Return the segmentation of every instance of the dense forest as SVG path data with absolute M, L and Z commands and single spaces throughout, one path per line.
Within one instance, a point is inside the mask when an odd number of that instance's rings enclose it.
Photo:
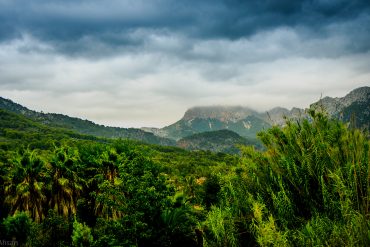
M 20 115 L 0 109 L 0 240 L 14 245 L 25 246 L 370 246 L 370 149 L 369 134 L 328 117 L 325 113 L 310 111 L 309 118 L 287 121 L 284 127 L 275 126 L 257 135 L 265 148 L 258 150 L 251 146 L 239 146 L 241 155 L 235 155 L 202 151 L 187 151 L 180 148 L 147 144 L 135 141 L 103 138 L 80 134 L 61 128 L 46 126 Z

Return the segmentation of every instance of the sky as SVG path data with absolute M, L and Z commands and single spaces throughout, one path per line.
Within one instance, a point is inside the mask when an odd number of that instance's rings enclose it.
M 240 105 L 263 111 L 279 106 L 289 108 L 296 106 L 304 108 L 324 96 L 341 97 L 357 87 L 370 85 L 370 0 L 308 0 L 304 1 L 276 0 L 245 1 L 241 0 L 63 0 L 0 0 L 0 97 L 8 98 L 33 110 L 59 113 L 90 120 L 100 124 L 124 127 L 138 127 L 147 126 L 162 127 L 173 123 L 181 118 L 187 109 L 194 106 L 223 105 Z

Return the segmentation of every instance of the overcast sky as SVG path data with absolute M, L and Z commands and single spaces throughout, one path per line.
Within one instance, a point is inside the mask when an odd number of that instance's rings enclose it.
M 240 0 L 69 0 L 0 0 L 0 96 L 10 99 L 31 109 L 47 112 L 56 112 L 91 120 L 101 124 L 126 127 L 156 126 L 161 127 L 171 124 L 181 118 L 187 108 L 202 105 L 243 105 L 262 111 L 277 106 L 288 107 L 305 107 L 319 99 L 320 95 L 343 96 L 354 88 L 370 85 L 370 0 L 313 0 L 309 1 L 271 0 L 244 1 Z

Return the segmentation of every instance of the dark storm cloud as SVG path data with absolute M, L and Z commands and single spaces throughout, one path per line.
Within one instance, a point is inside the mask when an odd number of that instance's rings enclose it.
M 254 1 L 232 0 L 209 0 L 199 1 L 153 0 L 149 1 L 141 0 L 111 1 L 61 0 L 57 1 L 43 0 L 0 0 L 0 38 L 2 42 L 19 38 L 26 34 L 31 35 L 43 42 L 51 44 L 57 51 L 69 54 L 108 54 L 117 49 L 142 49 L 146 42 L 147 34 L 156 33 L 163 35 L 178 35 L 191 40 L 210 40 L 215 39 L 236 40 L 242 38 L 248 38 L 260 32 L 272 30 L 282 27 L 293 28 L 308 39 L 330 36 L 334 33 L 338 33 L 343 36 L 346 32 L 353 36 L 348 39 L 354 39 L 353 45 L 345 48 L 358 52 L 369 50 L 370 22 L 369 18 L 370 8 L 370 2 L 366 0 L 349 1 L 337 0 L 292 1 L 288 0 L 266 0 Z M 144 36 L 138 34 L 143 31 Z

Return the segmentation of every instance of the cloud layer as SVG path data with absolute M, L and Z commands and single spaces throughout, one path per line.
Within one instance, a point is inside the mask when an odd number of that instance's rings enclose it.
M 90 119 L 103 124 L 119 126 L 161 126 L 172 123 L 181 117 L 186 108 L 196 105 L 225 104 L 247 105 L 258 110 L 264 110 L 277 105 L 288 107 L 297 106 L 304 107 L 322 95 L 341 96 L 356 87 L 370 84 L 370 3 L 366 1 L 275 1 L 271 0 L 259 1 L 224 0 L 216 1 L 133 0 L 93 1 L 0 0 L 0 96 L 7 97 L 38 110 L 63 113 Z

